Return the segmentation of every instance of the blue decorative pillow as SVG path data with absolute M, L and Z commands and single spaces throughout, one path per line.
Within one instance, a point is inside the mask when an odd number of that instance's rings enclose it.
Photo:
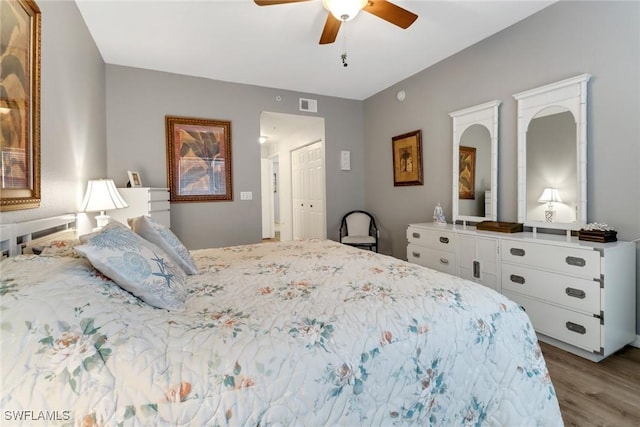
M 187 295 L 184 285 L 186 275 L 161 249 L 139 236 L 122 224 L 112 221 L 106 226 L 99 233 L 81 237 L 82 244 L 75 247 L 75 251 L 86 256 L 95 268 L 118 284 L 122 288 L 130 292 L 152 306 L 172 310 L 181 309 L 184 305 Z
M 148 216 L 142 216 L 128 219 L 128 224 L 136 233 L 157 246 L 167 253 L 175 263 L 181 267 L 188 275 L 197 274 L 197 269 L 191 255 L 187 249 L 172 231 L 165 227 Z

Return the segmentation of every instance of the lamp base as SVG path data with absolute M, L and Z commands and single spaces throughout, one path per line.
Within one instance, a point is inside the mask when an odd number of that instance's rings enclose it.
M 110 218 L 111 217 L 107 215 L 106 216 L 105 211 L 101 211 L 100 214 L 95 217 L 97 223 L 97 227 L 92 230 L 95 231 L 99 231 L 105 226 L 108 224 Z
M 545 210 L 545 221 L 548 222 L 554 222 L 555 218 L 555 211 L 553 210 Z

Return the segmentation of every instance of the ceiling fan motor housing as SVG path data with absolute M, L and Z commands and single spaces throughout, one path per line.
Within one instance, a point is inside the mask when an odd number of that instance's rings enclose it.
M 323 7 L 327 10 L 337 19 L 344 22 L 348 21 L 354 18 L 358 13 L 361 10 L 368 4 L 368 0 L 322 0 Z

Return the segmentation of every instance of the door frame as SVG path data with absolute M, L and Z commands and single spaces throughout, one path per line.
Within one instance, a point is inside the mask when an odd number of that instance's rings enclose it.
M 270 141 L 277 144 L 277 148 L 271 154 L 277 153 L 279 157 L 279 176 L 280 180 L 278 188 L 280 203 L 280 241 L 292 240 L 293 230 L 292 226 L 291 175 L 291 163 L 290 154 L 291 150 L 304 146 L 314 141 L 321 140 L 322 148 L 324 191 L 324 212 L 325 230 L 327 213 L 326 201 L 326 160 L 325 117 L 264 111 L 260 114 L 268 114 L 282 120 L 290 120 L 295 124 L 302 124 L 302 126 L 287 126 L 296 130 L 288 135 L 268 134 L 274 130 L 265 126 L 261 117 L 260 129 L 261 135 L 268 135 Z

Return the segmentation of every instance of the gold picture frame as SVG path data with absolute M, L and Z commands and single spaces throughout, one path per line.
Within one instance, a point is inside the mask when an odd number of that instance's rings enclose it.
M 6 211 L 36 208 L 40 206 L 41 196 L 40 169 L 40 91 L 41 13 L 39 8 L 33 0 L 0 0 L 0 16 L 2 16 L 2 35 L 0 57 L 2 72 L 0 80 L 0 190 L 0 211 Z
M 475 199 L 475 177 L 476 155 L 476 147 L 459 146 L 459 199 Z
M 421 130 L 416 130 L 392 138 L 393 162 L 393 170 L 394 186 L 400 186 L 423 185 L 422 149 L 421 144 Z
M 173 116 L 165 116 L 167 144 L 168 179 L 171 202 L 194 202 L 227 201 L 233 200 L 232 181 L 231 122 L 212 119 L 204 119 Z

